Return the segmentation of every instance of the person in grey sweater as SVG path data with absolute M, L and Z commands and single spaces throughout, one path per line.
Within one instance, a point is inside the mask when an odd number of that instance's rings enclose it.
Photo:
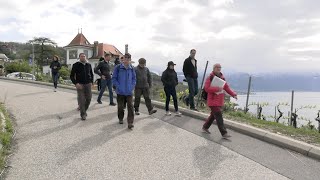
M 157 110 L 153 108 L 150 97 L 150 89 L 152 86 L 151 74 L 149 70 L 146 66 L 146 61 L 144 58 L 140 58 L 139 60 L 139 64 L 136 68 L 135 66 L 136 77 L 135 96 L 135 100 L 134 104 L 135 112 L 136 115 L 140 115 L 139 108 L 140 103 L 141 95 L 143 95 L 148 111 L 150 115 L 157 112 Z

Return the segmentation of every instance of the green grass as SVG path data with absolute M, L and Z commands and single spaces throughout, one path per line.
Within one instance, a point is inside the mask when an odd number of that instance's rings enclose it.
M 4 114 L 6 123 L 5 128 L 6 131 L 4 132 L 0 131 L 0 141 L 2 145 L 2 147 L 0 151 L 0 171 L 2 171 L 5 165 L 5 157 L 9 154 L 10 146 L 11 148 L 11 143 L 13 132 L 13 126 L 8 113 L 7 113 L 3 104 L 1 102 L 0 105 L 0 112 L 2 112 Z M 1 124 L 0 126 L 1 130 L 3 128 Z
M 275 133 L 278 133 L 286 135 L 295 139 L 319 146 L 320 144 L 320 134 L 317 130 L 313 129 L 305 128 L 307 127 L 296 128 L 279 123 L 257 119 L 249 114 L 245 114 L 244 112 L 238 111 L 234 112 L 230 111 L 232 112 L 226 112 L 225 115 L 226 118 L 232 120 L 248 124 L 258 128 L 264 129 Z

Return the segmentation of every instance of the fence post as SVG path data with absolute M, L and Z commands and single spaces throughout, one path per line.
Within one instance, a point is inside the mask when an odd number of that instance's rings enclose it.
M 207 61 L 206 64 L 205 69 L 202 80 L 200 89 L 198 95 L 196 105 L 197 108 L 199 103 L 200 97 L 202 92 L 203 84 L 205 77 L 207 69 L 208 63 L 210 61 Z
M 291 108 L 289 120 L 290 120 L 290 125 L 292 125 L 292 118 L 293 110 L 294 96 L 294 90 L 292 90 L 291 103 Z
M 247 93 L 246 104 L 246 108 L 245 106 L 244 112 L 247 113 L 248 109 L 249 95 L 250 94 L 251 82 L 252 77 L 250 76 L 249 75 L 249 80 Z

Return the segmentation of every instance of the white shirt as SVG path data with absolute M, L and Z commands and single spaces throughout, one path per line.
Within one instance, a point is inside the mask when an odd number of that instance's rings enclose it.
M 194 67 L 195 67 L 195 60 L 193 58 L 191 61 Z

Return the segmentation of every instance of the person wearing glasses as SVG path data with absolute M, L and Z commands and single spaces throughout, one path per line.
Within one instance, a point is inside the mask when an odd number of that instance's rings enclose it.
M 230 95 L 234 98 L 237 99 L 237 94 L 232 90 L 230 88 L 227 82 L 226 81 L 223 87 L 215 86 L 211 86 L 212 79 L 216 77 L 215 76 L 225 81 L 225 79 L 222 73 L 221 72 L 221 65 L 216 63 L 213 67 L 213 71 L 211 72 L 210 76 L 206 78 L 204 89 L 208 93 L 207 98 L 207 104 L 211 110 L 210 116 L 207 119 L 202 128 L 202 130 L 206 133 L 210 134 L 210 131 L 208 130 L 215 119 L 217 121 L 217 125 L 220 132 L 223 138 L 227 138 L 231 137 L 227 132 L 227 131 L 224 125 L 224 122 L 222 114 L 222 107 L 224 104 L 224 99 L 225 95 L 224 91 Z

